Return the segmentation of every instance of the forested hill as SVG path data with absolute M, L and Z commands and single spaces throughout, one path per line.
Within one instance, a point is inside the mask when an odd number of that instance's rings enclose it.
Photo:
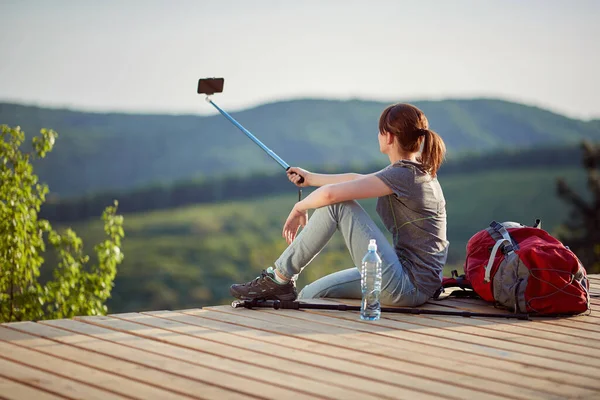
M 52 128 L 60 134 L 56 148 L 37 170 L 42 181 L 48 183 L 52 192 L 68 196 L 105 190 L 129 189 L 157 182 L 168 182 L 195 177 L 259 171 L 274 171 L 281 168 L 224 118 L 219 116 L 169 115 L 147 115 L 82 112 L 0 103 L 0 124 L 20 125 L 30 137 L 44 127 Z M 379 152 L 376 139 L 378 117 L 387 103 L 363 101 L 294 100 L 268 104 L 232 114 L 240 122 L 287 162 L 293 165 L 320 165 L 334 167 L 344 165 L 367 165 L 384 160 Z M 413 102 L 427 114 L 432 128 L 442 135 L 450 151 L 450 157 L 460 151 L 476 151 L 500 148 L 521 148 L 579 141 L 584 138 L 600 141 L 600 123 L 575 120 L 534 107 L 492 99 L 419 101 Z M 199 100 L 199 110 L 207 111 L 210 106 Z

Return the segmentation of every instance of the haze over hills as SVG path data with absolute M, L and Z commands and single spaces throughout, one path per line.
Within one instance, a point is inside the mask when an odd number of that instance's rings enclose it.
M 0 124 L 20 125 L 29 138 L 45 127 L 55 129 L 60 135 L 56 148 L 37 170 L 41 180 L 49 184 L 52 192 L 64 196 L 78 195 L 106 190 L 124 190 L 154 183 L 234 173 L 245 174 L 255 171 L 274 171 L 281 168 L 222 116 L 156 115 L 82 112 L 5 103 L 0 103 Z M 378 150 L 376 139 L 378 117 L 388 103 L 357 100 L 344 101 L 307 99 L 276 102 L 231 114 L 269 147 L 290 164 L 304 166 L 324 166 L 365 165 L 386 161 Z M 461 152 L 474 152 L 573 143 L 583 139 L 600 140 L 600 120 L 582 121 L 565 117 L 536 107 L 494 99 L 419 101 L 413 103 L 425 112 L 432 128 L 442 135 L 449 149 L 449 158 Z

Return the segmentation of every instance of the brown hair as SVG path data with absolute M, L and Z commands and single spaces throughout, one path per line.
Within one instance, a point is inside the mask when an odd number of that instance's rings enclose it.
M 380 134 L 387 133 L 394 135 L 398 144 L 404 151 L 411 152 L 418 152 L 422 145 L 423 146 L 419 160 L 427 172 L 435 177 L 439 168 L 443 161 L 446 151 L 446 147 L 441 137 L 429 128 L 428 120 L 422 111 L 416 107 L 410 104 L 398 103 L 387 107 L 381 114 L 379 122 L 379 130 Z

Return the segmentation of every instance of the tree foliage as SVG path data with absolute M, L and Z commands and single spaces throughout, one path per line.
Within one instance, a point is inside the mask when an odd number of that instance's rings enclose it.
M 583 153 L 582 158 L 582 163 L 587 175 L 587 184 L 591 197 L 588 201 L 569 186 L 565 180 L 560 177 L 557 181 L 557 190 L 560 197 L 571 206 L 571 214 L 569 219 L 561 228 L 559 238 L 563 241 L 578 255 L 588 272 L 600 272 L 600 144 L 593 144 L 584 140 L 582 144 Z
M 124 258 L 120 250 L 121 240 L 124 236 L 122 216 L 116 214 L 117 202 L 106 208 L 102 217 L 106 239 L 95 247 L 98 260 L 94 265 L 89 265 L 89 256 L 84 254 L 82 241 L 71 228 L 61 233 L 54 230 L 48 220 L 38 219 L 38 214 L 48 192 L 48 186 L 40 183 L 33 169 L 32 161 L 42 159 L 52 150 L 58 134 L 52 130 L 42 129 L 40 135 L 32 139 L 30 153 L 21 150 L 26 134 L 18 127 L 12 128 L 6 125 L 1 125 L 0 158 L 0 322 L 62 318 L 78 315 L 97 315 L 106 313 L 105 301 L 110 297 L 117 266 Z M 47 241 L 56 249 L 59 262 L 53 273 L 53 279 L 45 283 L 40 283 L 40 269 L 43 264 Z

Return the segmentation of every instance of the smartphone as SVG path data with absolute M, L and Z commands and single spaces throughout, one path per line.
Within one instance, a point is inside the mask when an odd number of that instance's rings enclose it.
M 198 94 L 204 94 L 211 95 L 215 93 L 221 93 L 223 90 L 224 82 L 224 78 L 205 78 L 203 79 L 199 79 L 198 84 Z

